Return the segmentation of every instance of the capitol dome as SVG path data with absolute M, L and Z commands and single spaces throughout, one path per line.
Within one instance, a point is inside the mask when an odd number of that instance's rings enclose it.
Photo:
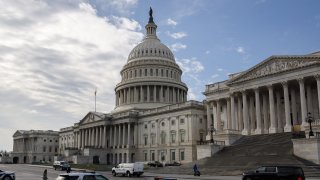
M 115 111 L 121 111 L 131 109 L 149 109 L 187 101 L 187 85 L 181 81 L 182 69 L 176 64 L 174 56 L 171 50 L 165 45 L 161 43 L 156 34 L 157 25 L 153 21 L 152 10 L 150 7 L 148 24 L 145 26 L 146 30 L 146 35 L 142 42 L 132 49 L 128 57 L 128 61 L 124 66 L 120 73 L 122 78 L 120 83 L 118 83 L 115 89 L 116 95 L 116 104 Z

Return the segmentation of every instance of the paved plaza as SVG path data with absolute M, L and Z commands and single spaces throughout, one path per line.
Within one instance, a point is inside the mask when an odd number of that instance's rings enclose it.
M 48 180 L 55 180 L 58 175 L 65 172 L 61 171 L 56 171 L 51 168 L 53 167 L 40 166 L 36 165 L 20 164 L 0 164 L 0 169 L 3 170 L 12 171 L 16 172 L 16 179 L 19 180 L 40 180 L 42 179 L 42 175 L 44 170 L 47 169 L 48 173 Z M 204 179 L 211 180 L 241 180 L 241 176 L 208 176 L 204 175 L 200 177 L 195 177 L 191 175 L 168 174 L 161 174 L 145 173 L 142 177 L 136 178 L 138 177 L 131 178 L 133 177 L 113 177 L 110 172 L 99 172 L 111 180 L 115 180 L 138 179 L 153 180 L 155 176 L 156 177 L 163 177 L 175 179 L 180 180 Z M 307 180 L 319 180 L 320 178 L 307 178 Z

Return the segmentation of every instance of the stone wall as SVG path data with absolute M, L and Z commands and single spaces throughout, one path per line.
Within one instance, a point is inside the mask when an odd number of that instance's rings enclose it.
M 202 159 L 208 157 L 210 157 L 216 153 L 221 150 L 221 146 L 220 145 L 212 144 L 208 144 L 206 145 L 197 145 L 197 160 Z
M 317 164 L 320 164 L 320 138 L 311 138 L 309 139 L 292 139 L 293 144 L 293 148 L 294 154 L 295 155 L 301 158 L 308 160 Z

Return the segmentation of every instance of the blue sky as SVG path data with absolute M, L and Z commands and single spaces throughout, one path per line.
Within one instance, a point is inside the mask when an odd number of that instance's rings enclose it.
M 0 120 L 2 125 L 0 129 L 1 144 L 0 149 L 12 150 L 12 134 L 19 129 L 49 129 L 58 130 L 63 127 L 70 126 L 79 121 L 88 112 L 94 110 L 94 92 L 97 87 L 97 111 L 108 113 L 114 108 L 114 87 L 120 80 L 119 72 L 125 63 L 130 50 L 142 40 L 148 18 L 148 10 L 151 5 L 154 13 L 154 20 L 158 27 L 158 36 L 162 42 L 172 49 L 177 62 L 184 71 L 183 80 L 189 87 L 188 98 L 200 101 L 204 99 L 203 92 L 206 84 L 228 79 L 228 74 L 246 70 L 272 55 L 301 55 L 320 51 L 320 11 L 316 8 L 320 7 L 320 1 L 314 0 L 303 1 L 293 0 L 245 0 L 241 1 L 221 0 L 109 0 L 37 0 L 14 0 L 12 1 L 0 1 L 0 82 L 0 101 L 1 107 Z

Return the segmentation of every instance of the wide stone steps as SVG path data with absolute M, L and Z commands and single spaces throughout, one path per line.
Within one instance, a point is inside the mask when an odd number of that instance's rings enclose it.
M 315 176 L 320 177 L 320 166 L 314 164 L 310 162 L 297 157 L 293 155 L 292 134 L 290 133 L 278 133 L 276 134 L 258 135 L 248 136 L 244 136 L 231 146 L 226 147 L 221 151 L 211 157 L 202 159 L 196 162 L 202 174 L 215 175 L 241 175 L 243 171 L 256 169 L 258 166 L 265 165 L 291 165 L 303 167 L 306 176 L 311 177 Z M 191 174 L 193 173 L 192 168 L 195 163 L 191 163 L 178 167 L 168 167 L 155 169 L 151 169 L 151 171 L 156 171 L 160 173 L 172 173 Z

